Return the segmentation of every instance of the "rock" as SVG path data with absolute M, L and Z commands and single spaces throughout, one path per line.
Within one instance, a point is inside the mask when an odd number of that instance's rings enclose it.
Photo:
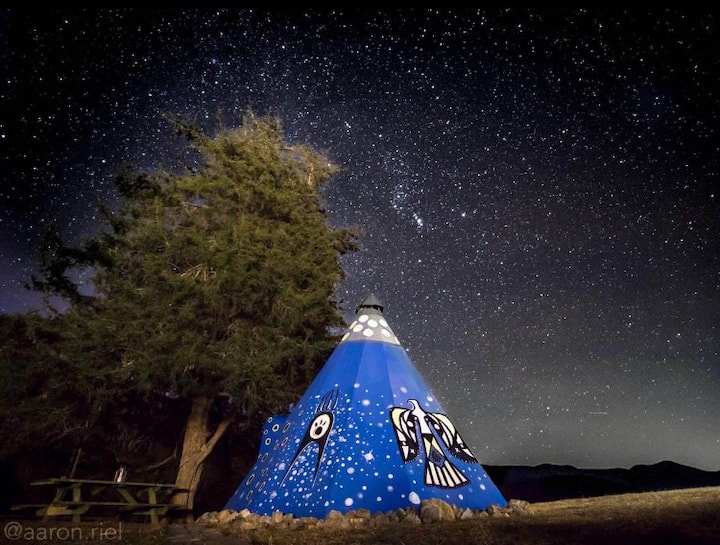
M 376 527 L 384 525 L 389 524 L 391 521 L 390 517 L 386 514 L 382 513 L 378 513 L 371 518 L 369 522 L 369 527 Z M 397 522 L 397 520 L 394 521 Z
M 217 518 L 217 523 L 221 524 L 225 524 L 229 523 L 237 518 L 237 512 L 229 509 L 224 509 L 218 513 Z
M 524 514 L 531 512 L 530 503 L 524 500 L 514 499 L 508 500 L 508 507 L 511 513 Z
M 212 525 L 217 524 L 218 520 L 217 519 L 218 514 L 215 510 L 210 512 L 206 512 L 196 519 L 195 523 L 203 525 Z
M 498 505 L 493 504 L 489 506 L 486 510 L 487 513 L 491 516 L 497 516 L 502 514 L 503 513 L 503 509 Z
M 238 512 L 238 518 L 241 519 L 245 519 L 252 515 L 251 511 L 249 509 L 245 508 Z
M 298 530 L 308 528 L 312 528 L 317 527 L 318 523 L 318 519 L 313 517 L 302 517 L 294 519 L 292 526 L 293 528 Z
M 429 523 L 450 520 L 455 520 L 455 514 L 452 506 L 445 502 L 435 498 L 423 500 L 420 509 L 420 518 L 423 523 Z
M 421 524 L 422 522 L 418 515 L 413 512 L 410 512 L 405 515 L 401 522 L 404 524 L 413 524 L 411 525 Z
M 360 519 L 369 520 L 372 515 L 369 509 L 361 508 L 347 513 L 347 516 L 351 516 L 351 517 Z
M 468 520 L 474 518 L 475 516 L 474 512 L 471 509 L 467 508 L 463 510 L 457 518 L 461 520 Z
M 351 528 L 350 521 L 343 516 L 330 519 L 329 518 L 325 519 L 323 526 L 330 529 L 347 529 Z
M 420 524 L 429 524 L 442 521 L 465 520 L 494 516 L 505 517 L 532 514 L 531 504 L 527 501 L 515 499 L 509 500 L 506 507 L 491 505 L 486 510 L 463 508 L 451 505 L 437 498 L 423 500 L 419 508 L 411 506 L 384 513 L 379 512 L 372 515 L 370 510 L 362 508 L 344 513 L 337 510 L 331 510 L 325 518 L 303 517 L 295 518 L 293 514 L 276 511 L 270 516 L 256 514 L 246 509 L 237 512 L 232 510 L 213 511 L 202 514 L 195 522 L 200 526 L 222 533 L 233 532 L 233 529 L 244 530 L 258 530 L 270 528 L 283 528 L 294 530 L 309 528 L 347 529 L 368 527 L 375 528 L 383 525 L 402 523 L 413 525 Z
M 244 520 L 240 520 L 236 523 L 237 527 L 238 527 L 243 530 L 257 530 L 260 526 L 258 523 L 250 519 L 246 519 Z

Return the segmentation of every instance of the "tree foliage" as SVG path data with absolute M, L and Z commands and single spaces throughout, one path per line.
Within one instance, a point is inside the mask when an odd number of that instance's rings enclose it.
M 334 342 L 328 328 L 342 324 L 333 292 L 344 274 L 337 258 L 355 247 L 351 230 L 329 228 L 319 189 L 337 169 L 326 158 L 308 147 L 286 144 L 277 120 L 247 116 L 241 127 L 210 138 L 181 126 L 206 161 L 199 173 L 182 176 L 168 174 L 123 176 L 117 182 L 125 204 L 111 216 L 112 232 L 103 238 L 105 265 L 98 270 L 93 314 L 88 323 L 113 349 L 106 354 L 137 387 L 182 396 L 226 392 L 245 415 L 272 410 L 289 401 L 315 372 L 320 361 Z
M 56 318 L 60 331 L 52 359 L 70 365 L 66 374 L 85 384 L 80 389 L 89 415 L 118 410 L 126 403 L 152 404 L 151 399 L 190 400 L 203 396 L 228 415 L 247 420 L 284 409 L 300 395 L 336 343 L 332 329 L 343 324 L 334 292 L 344 275 L 338 257 L 356 249 L 355 230 L 330 228 L 322 203 L 321 188 L 338 169 L 322 154 L 304 145 L 286 143 L 280 122 L 274 118 L 259 118 L 248 112 L 240 127 L 209 137 L 181 119 L 172 121 L 203 159 L 202 166 L 179 174 L 171 172 L 122 174 L 115 184 L 122 203 L 107 213 L 107 229 L 80 248 L 69 249 L 53 240 L 52 259 L 45 262 L 44 278 L 35 280 L 35 287 L 70 296 L 71 309 Z M 93 297 L 81 297 L 68 278 L 71 268 L 88 266 L 94 268 Z

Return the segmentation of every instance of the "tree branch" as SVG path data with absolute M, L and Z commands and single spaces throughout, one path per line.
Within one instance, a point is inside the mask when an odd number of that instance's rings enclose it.
M 217 443 L 221 438 L 225 432 L 232 422 L 232 419 L 227 418 L 222 421 L 217 427 L 214 433 L 210 439 L 203 445 L 200 458 L 198 463 L 202 463 L 212 451 Z
M 159 468 L 173 460 L 177 458 L 177 445 L 172 453 L 165 459 L 155 463 L 149 465 L 145 467 L 140 470 L 142 472 L 150 471 Z

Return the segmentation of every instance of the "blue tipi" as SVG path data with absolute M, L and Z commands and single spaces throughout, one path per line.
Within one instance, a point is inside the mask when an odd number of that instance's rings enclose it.
M 419 505 L 425 499 L 436 498 L 461 508 L 484 509 L 493 504 L 505 506 L 506 502 L 444 411 L 439 401 L 420 375 L 383 316 L 383 306 L 371 295 L 357 309 L 357 317 L 305 393 L 289 413 L 270 417 L 265 424 L 258 459 L 224 508 L 239 511 L 247 507 L 252 513 L 270 515 L 277 511 L 288 514 L 323 518 L 332 510 L 344 512 L 364 507 L 374 513 Z

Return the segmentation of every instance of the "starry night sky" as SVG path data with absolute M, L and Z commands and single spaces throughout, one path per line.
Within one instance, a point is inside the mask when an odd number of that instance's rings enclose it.
M 99 10 L 1 10 L 0 23 L 0 313 L 20 313 L 40 306 L 22 287 L 33 271 L 43 230 L 52 223 L 73 243 L 95 233 L 99 223 L 97 202 L 112 199 L 111 179 L 125 164 L 136 169 L 176 168 L 192 158 L 162 116 L 168 112 L 188 118 L 209 132 L 238 125 L 246 109 L 281 116 L 288 140 L 322 149 L 343 169 L 323 192 L 333 226 L 364 226 L 361 252 L 342 258 L 348 279 L 337 289 L 349 324 L 356 305 L 372 292 L 384 303 L 388 322 L 482 464 L 571 464 L 581 467 L 621 467 L 668 460 L 720 471 L 720 215 L 718 175 L 720 151 L 720 36 L 716 12 L 695 10 L 496 9 L 484 10 L 147 10 L 126 8 Z

